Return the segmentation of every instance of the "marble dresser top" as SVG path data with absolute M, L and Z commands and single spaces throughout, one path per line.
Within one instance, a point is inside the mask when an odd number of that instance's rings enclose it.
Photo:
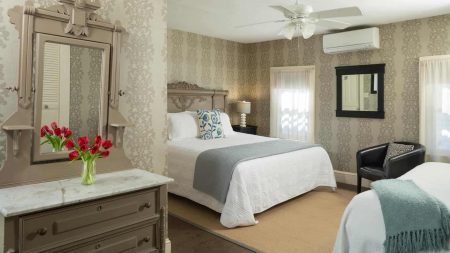
M 89 186 L 81 185 L 81 178 L 68 179 L 28 185 L 0 189 L 0 214 L 4 217 L 14 216 L 53 208 L 87 201 L 129 192 L 162 185 L 172 182 L 173 179 L 163 176 L 155 174 L 139 169 L 132 169 L 123 171 L 101 174 L 97 174 L 95 184 Z

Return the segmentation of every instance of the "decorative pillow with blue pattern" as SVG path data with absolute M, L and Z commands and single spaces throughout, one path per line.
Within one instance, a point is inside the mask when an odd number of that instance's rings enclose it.
M 220 111 L 220 110 L 215 109 L 217 110 L 197 110 L 198 119 L 199 119 L 200 138 L 204 140 L 207 140 L 219 138 L 223 138 L 224 137 L 223 128 L 221 120 Z

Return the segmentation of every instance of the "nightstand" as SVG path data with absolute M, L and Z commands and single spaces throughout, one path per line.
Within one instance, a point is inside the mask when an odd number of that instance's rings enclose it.
M 233 125 L 232 127 L 234 131 L 244 133 L 256 135 L 257 130 L 257 126 L 250 125 L 246 125 L 246 127 L 242 127 L 239 125 Z

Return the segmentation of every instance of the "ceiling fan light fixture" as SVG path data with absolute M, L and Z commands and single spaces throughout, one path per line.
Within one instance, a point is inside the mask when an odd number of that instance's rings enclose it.
M 302 34 L 304 39 L 307 39 L 314 35 L 315 29 L 316 28 L 315 24 L 310 24 L 312 23 L 304 25 L 301 29 Z
M 278 36 L 279 35 L 284 36 L 286 39 L 291 40 L 292 40 L 293 36 L 294 36 L 297 29 L 297 25 L 293 23 L 291 23 L 287 25 L 279 32 Z

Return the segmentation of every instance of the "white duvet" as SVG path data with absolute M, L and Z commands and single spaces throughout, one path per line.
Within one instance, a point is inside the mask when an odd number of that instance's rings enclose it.
M 254 214 L 262 212 L 273 206 L 309 191 L 319 186 L 337 187 L 332 166 L 328 155 L 323 148 L 317 147 L 246 161 L 237 165 L 233 174 L 225 205 L 210 196 L 193 188 L 195 164 L 198 155 L 205 150 L 244 144 L 262 142 L 274 139 L 260 136 L 238 133 L 222 139 L 208 140 L 202 140 L 198 138 L 192 138 L 169 141 L 168 170 L 170 177 L 174 178 L 175 182 L 169 185 L 169 192 L 185 197 L 221 213 L 221 224 L 229 228 L 240 226 L 245 226 L 257 224 Z
M 362 193 L 354 197 L 347 207 L 343 215 L 334 248 L 333 253 L 384 253 L 384 249 L 383 244 L 385 240 L 385 226 L 380 204 L 379 200 L 375 192 L 371 190 Z M 422 189 L 444 203 L 450 208 L 450 164 L 442 163 L 425 163 L 415 168 L 400 178 L 406 180 L 412 180 Z

